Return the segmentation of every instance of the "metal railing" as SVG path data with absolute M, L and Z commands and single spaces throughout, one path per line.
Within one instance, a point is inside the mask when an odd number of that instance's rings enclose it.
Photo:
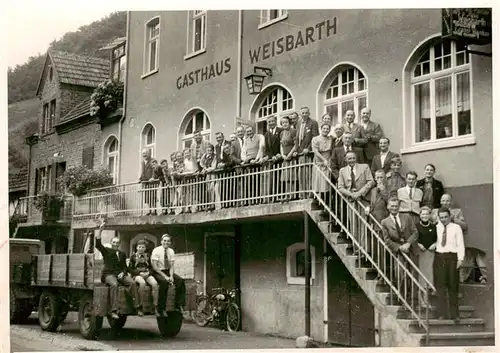
M 336 185 L 332 183 L 328 169 L 326 172 L 316 165 L 313 172 L 322 176 L 324 182 L 328 185 L 332 195 L 313 191 L 315 198 L 328 214 L 329 224 L 335 223 L 352 242 L 353 246 L 353 253 L 357 258 L 358 266 L 364 261 L 368 262 L 377 272 L 378 277 L 389 289 L 389 305 L 402 305 L 425 331 L 427 343 L 429 332 L 429 290 L 434 288 L 411 259 L 405 254 L 395 254 L 385 243 L 381 234 L 381 225 L 372 217 L 366 217 L 363 203 L 349 200 L 340 193 Z
M 18 202 L 14 211 L 14 216 L 20 221 L 17 223 L 33 223 L 56 222 L 71 222 L 73 211 L 73 204 L 74 196 L 67 194 L 62 197 L 62 202 L 58 202 L 54 204 L 49 203 L 44 209 L 39 209 L 35 206 L 38 195 L 33 196 L 21 197 Z
M 85 196 L 75 199 L 73 218 L 79 219 L 120 216 L 140 216 L 149 215 L 190 213 L 242 206 L 270 203 L 285 202 L 308 197 L 311 191 L 312 181 L 312 155 L 303 155 L 288 161 L 268 162 L 261 164 L 240 165 L 230 169 L 217 169 L 209 173 L 197 173 L 185 174 L 175 178 L 172 185 L 161 185 L 159 181 L 125 184 L 92 190 Z

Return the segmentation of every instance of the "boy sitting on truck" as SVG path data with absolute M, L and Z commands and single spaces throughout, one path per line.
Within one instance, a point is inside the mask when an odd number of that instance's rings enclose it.
M 146 303 L 148 300 L 148 294 L 146 290 L 146 283 L 152 287 L 152 293 L 154 306 L 156 315 L 160 317 L 160 313 L 158 309 L 158 284 L 151 272 L 151 266 L 150 255 L 146 251 L 146 241 L 141 239 L 137 242 L 136 249 L 137 252 L 131 255 L 129 263 L 129 273 L 133 276 L 134 280 L 139 286 L 139 291 L 142 304 Z
M 118 310 L 118 284 L 125 286 L 127 295 L 132 295 L 138 316 L 143 316 L 142 305 L 138 293 L 136 284 L 128 272 L 125 253 L 119 249 L 120 245 L 120 238 L 114 237 L 111 241 L 111 248 L 104 247 L 101 241 L 102 230 L 105 228 L 105 220 L 100 225 L 99 230 L 96 236 L 96 247 L 101 253 L 103 257 L 104 267 L 102 271 L 101 281 L 109 286 L 111 310 L 110 314 L 113 319 L 119 319 Z

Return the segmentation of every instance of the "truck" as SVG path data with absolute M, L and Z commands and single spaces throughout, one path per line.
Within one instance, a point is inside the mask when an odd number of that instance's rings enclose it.
M 103 263 L 101 259 L 96 259 L 93 253 L 88 254 L 83 253 L 45 254 L 44 242 L 34 239 L 9 238 L 10 254 L 10 323 L 15 324 L 25 323 L 33 311 L 38 311 L 38 319 L 41 330 L 55 332 L 70 311 L 78 312 L 78 325 L 81 336 L 87 339 L 97 339 L 105 316 L 112 329 L 120 329 L 124 327 L 128 316 L 137 315 L 131 298 L 126 295 L 125 288 L 120 287 L 118 298 L 119 304 L 118 319 L 112 318 L 109 314 L 110 305 L 109 300 L 109 288 L 100 280 Z M 174 337 L 180 332 L 183 321 L 183 314 L 174 306 L 175 292 L 174 287 L 171 283 L 167 293 L 166 304 L 167 317 L 156 317 L 154 309 L 151 288 L 149 287 L 149 301 L 143 305 L 144 315 L 155 315 L 159 331 L 162 337 Z M 192 310 L 196 299 L 196 289 L 187 292 L 186 310 Z

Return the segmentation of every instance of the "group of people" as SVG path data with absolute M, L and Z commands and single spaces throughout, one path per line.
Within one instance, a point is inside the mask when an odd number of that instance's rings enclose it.
M 168 316 L 166 304 L 167 292 L 172 283 L 175 291 L 175 308 L 183 312 L 186 291 L 184 280 L 175 273 L 175 253 L 171 246 L 171 236 L 165 233 L 161 238 L 161 245 L 154 248 L 150 255 L 146 250 L 147 246 L 146 240 L 139 240 L 136 247 L 136 252 L 132 254 L 127 265 L 125 253 L 120 250 L 120 238 L 114 237 L 111 241 L 111 247 L 105 247 L 101 241 L 101 235 L 106 223 L 102 222 L 96 235 L 96 249 L 100 251 L 103 257 L 104 266 L 102 272 L 101 281 L 109 286 L 110 308 L 110 314 L 113 319 L 119 319 L 118 284 L 126 287 L 126 293 L 132 298 L 138 316 L 144 316 L 144 308 L 149 299 L 149 292 L 146 285 L 151 286 L 154 310 L 157 317 Z
M 418 179 L 417 173 L 413 171 L 402 174 L 402 156 L 390 150 L 390 139 L 384 135 L 382 127 L 371 119 L 371 111 L 369 107 L 362 108 L 360 123 L 355 123 L 356 115 L 352 109 L 345 112 L 344 123 L 333 126 L 330 115 L 324 114 L 319 122 L 311 118 L 309 107 L 301 107 L 300 114 L 296 113 L 281 118 L 278 126 L 277 116 L 270 116 L 266 122 L 266 132 L 258 135 L 251 126 L 239 126 L 227 141 L 221 132 L 217 132 L 215 146 L 203 138 L 200 131 L 194 132 L 194 139 L 189 149 L 171 154 L 171 168 L 165 158 L 158 164 L 147 149 L 143 151 L 143 162 L 140 180 L 144 186 L 144 200 L 149 214 L 156 214 L 157 190 L 161 190 L 160 198 L 163 213 L 172 213 L 177 206 L 178 212 L 186 211 L 185 205 L 198 203 L 192 189 L 182 187 L 188 183 L 196 184 L 200 175 L 210 182 L 203 184 L 200 194 L 208 195 L 208 203 L 202 209 L 220 208 L 225 199 L 259 196 L 250 194 L 248 185 L 242 187 L 236 183 L 224 188 L 230 191 L 221 197 L 221 182 L 215 182 L 214 172 L 238 168 L 260 166 L 263 171 L 269 163 L 284 166 L 307 161 L 306 156 L 312 156 L 316 167 L 309 174 L 306 169 L 293 172 L 284 170 L 269 177 L 255 178 L 251 187 L 261 195 L 270 195 L 279 188 L 287 197 L 273 199 L 284 201 L 303 196 L 299 192 L 311 188 L 327 199 L 331 197 L 332 185 L 351 203 L 363 206 L 366 213 L 371 215 L 381 225 L 384 241 L 395 254 L 406 253 L 421 269 L 428 281 L 435 284 L 438 296 L 444 298 L 444 292 L 449 291 L 453 307 L 451 317 L 458 317 L 455 300 L 459 282 L 467 280 L 476 264 L 481 273 L 480 282 L 487 283 L 484 249 L 474 244 L 474 237 L 463 237 L 468 228 L 461 209 L 451 208 L 452 196 L 444 192 L 443 184 L 433 177 L 437 168 L 429 162 L 424 169 L 424 178 Z M 196 207 L 191 207 L 190 212 L 197 211 Z M 159 189 L 159 185 L 172 187 Z M 450 316 L 443 311 L 441 316 Z

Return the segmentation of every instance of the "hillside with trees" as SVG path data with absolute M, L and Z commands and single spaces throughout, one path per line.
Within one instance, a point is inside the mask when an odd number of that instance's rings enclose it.
M 108 58 L 109 52 L 99 50 L 104 46 L 116 38 L 126 36 L 126 12 L 122 11 L 113 13 L 102 19 L 81 27 L 76 32 L 67 32 L 60 40 L 52 42 L 47 49 L 51 49 L 85 55 Z M 33 98 L 35 97 L 36 89 L 44 64 L 45 52 L 37 56 L 33 56 L 24 64 L 8 69 L 8 104 Z

